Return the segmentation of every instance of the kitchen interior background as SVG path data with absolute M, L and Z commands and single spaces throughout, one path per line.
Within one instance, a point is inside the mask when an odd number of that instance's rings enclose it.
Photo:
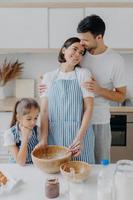
M 24 62 L 24 71 L 21 77 L 22 78 L 30 78 L 35 80 L 35 96 L 39 95 L 38 94 L 37 90 L 37 86 L 38 80 L 41 75 L 46 72 L 57 68 L 58 66 L 57 58 L 58 56 L 58 52 L 54 52 L 46 53 L 48 52 L 42 53 L 11 53 L 4 54 L 0 52 L 0 65 L 4 60 L 6 57 L 8 61 L 9 60 L 14 60 L 18 59 L 20 62 Z M 132 79 L 133 69 L 133 55 L 132 53 L 124 52 L 126 53 L 122 53 L 122 55 L 125 61 L 126 76 L 127 78 L 128 92 L 127 97 L 133 98 L 133 83 Z M 20 3 L 27 2 L 25 3 L 32 2 L 58 2 L 92 2 L 92 0 L 67 0 L 48 0 L 50 1 L 44 0 L 0 0 L 0 3 Z M 6 96 L 14 96 L 15 94 L 15 90 L 14 88 L 15 82 L 9 82 L 9 84 L 7 84 L 7 88 L 8 87 L 5 92 L 6 92 Z M 133 2 L 133 0 L 103 0 L 105 1 L 99 0 L 93 0 L 93 2 Z

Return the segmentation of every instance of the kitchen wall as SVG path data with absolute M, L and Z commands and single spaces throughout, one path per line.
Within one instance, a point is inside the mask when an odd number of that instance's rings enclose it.
M 32 54 L 28 53 L 26 54 L 1 54 L 0 57 L 0 64 L 3 63 L 3 62 L 6 57 L 8 61 L 13 61 L 17 59 L 20 61 L 18 62 L 24 62 L 23 67 L 24 65 L 24 68 L 23 73 L 21 77 L 24 78 L 30 78 L 35 80 L 35 93 L 37 97 L 37 89 L 38 81 L 41 75 L 46 72 L 57 68 L 58 67 L 57 58 L 58 54 L 56 53 L 52 53 Z M 6 96 L 13 96 L 15 91 L 15 82 L 9 82 L 6 89 Z
M 24 71 L 22 77 L 23 78 L 30 78 L 35 79 L 36 86 L 35 87 L 35 93 L 37 96 L 37 85 L 39 78 L 42 74 L 46 72 L 57 68 L 59 64 L 58 64 L 57 60 L 58 54 L 57 52 L 55 53 L 44 53 L 40 54 L 36 53 L 32 54 L 29 53 L 25 54 L 17 53 L 19 54 L 0 54 L 0 63 L 2 63 L 5 58 L 12 61 L 15 59 L 19 59 L 20 62 L 24 62 Z M 129 90 L 128 95 L 132 96 L 133 98 L 133 83 L 132 79 L 133 71 L 133 55 L 131 54 L 126 54 L 123 53 L 122 55 L 125 61 L 125 65 L 127 81 L 128 88 Z M 12 82 L 8 84 L 8 90 L 7 95 L 14 95 L 14 83 Z

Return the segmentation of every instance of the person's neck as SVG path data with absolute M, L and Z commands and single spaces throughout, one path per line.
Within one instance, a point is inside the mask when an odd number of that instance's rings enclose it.
M 89 53 L 93 55 L 98 55 L 104 53 L 107 49 L 108 47 L 106 45 L 102 44 L 103 45 L 99 45 L 96 49 L 94 49 Z
M 66 72 L 70 72 L 74 70 L 74 66 L 73 65 L 65 64 L 67 63 L 62 63 L 60 66 L 60 71 L 61 71 L 65 73 Z

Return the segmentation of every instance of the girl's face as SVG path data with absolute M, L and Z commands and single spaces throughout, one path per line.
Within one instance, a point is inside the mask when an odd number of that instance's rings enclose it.
M 82 59 L 84 52 L 85 48 L 78 42 L 74 43 L 70 46 L 67 48 L 63 48 L 62 52 L 64 53 L 64 57 L 67 63 L 73 64 L 74 66 L 80 63 Z
M 39 110 L 35 108 L 32 108 L 28 114 L 24 115 L 18 116 L 18 120 L 20 124 L 21 125 L 32 130 L 36 124 L 39 114 Z

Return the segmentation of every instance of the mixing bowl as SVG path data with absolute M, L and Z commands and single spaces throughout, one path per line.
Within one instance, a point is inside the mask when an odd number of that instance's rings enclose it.
M 31 154 L 33 163 L 34 165 L 44 172 L 51 173 L 56 173 L 60 171 L 60 165 L 63 163 L 65 163 L 71 160 L 71 153 L 68 148 L 62 146 L 50 145 L 45 149 L 34 149 Z

